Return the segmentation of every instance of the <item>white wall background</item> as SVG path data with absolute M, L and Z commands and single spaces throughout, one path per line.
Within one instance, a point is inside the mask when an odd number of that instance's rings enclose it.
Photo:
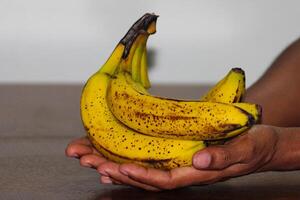
M 177 0 L 125 0 L 53 0 L 49 1 L 31 0 L 0 0 L 0 83 L 75 83 L 84 82 L 106 59 L 117 43 L 135 21 L 146 12 L 154 12 L 160 15 L 157 27 L 157 33 L 148 40 L 149 47 L 155 51 L 155 64 L 150 73 L 151 78 L 154 83 L 211 83 L 217 81 L 232 67 L 242 67 L 246 72 L 248 84 L 252 83 L 263 73 L 273 60 L 287 45 L 300 36 L 300 1 L 294 0 L 254 0 L 250 1 L 242 0 L 191 0 L 187 1 Z

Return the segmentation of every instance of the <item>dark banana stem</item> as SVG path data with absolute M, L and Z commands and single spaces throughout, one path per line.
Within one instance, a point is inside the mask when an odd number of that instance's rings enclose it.
M 122 58 L 124 59 L 128 56 L 132 45 L 140 33 L 144 33 L 153 34 L 155 33 L 155 27 L 158 16 L 158 15 L 147 13 L 140 18 L 140 19 L 135 22 L 126 34 L 119 42 L 125 46 L 124 54 L 123 52 Z

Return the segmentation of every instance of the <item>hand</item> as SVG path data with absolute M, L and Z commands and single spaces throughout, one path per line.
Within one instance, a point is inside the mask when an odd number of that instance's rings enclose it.
M 111 161 L 109 161 L 105 158 L 93 147 L 91 143 L 88 139 L 87 137 L 81 137 L 70 142 L 67 147 L 65 151 L 65 154 L 69 157 L 77 158 L 80 159 L 80 165 L 84 167 L 92 168 L 96 169 L 102 164 Z M 100 179 L 102 183 L 112 183 L 112 179 L 107 176 L 101 176 Z M 115 183 L 118 183 L 118 181 L 114 180 Z
M 168 190 L 191 185 L 198 185 L 209 184 L 254 172 L 266 170 L 269 162 L 275 153 L 278 137 L 275 127 L 258 125 L 251 128 L 247 133 L 227 142 L 225 145 L 211 146 L 204 149 L 195 154 L 193 158 L 193 166 L 189 167 L 177 168 L 169 171 L 165 171 L 151 168 L 146 168 L 133 164 L 118 164 L 107 160 L 95 149 L 92 146 L 88 139 L 84 137 L 73 141 L 67 146 L 66 153 L 67 156 L 80 158 L 80 164 L 85 167 L 89 167 L 96 168 L 101 175 L 101 183 L 125 184 L 153 191 Z
M 121 165 L 111 162 L 101 162 L 97 168 L 100 174 L 111 178 L 119 183 L 130 185 L 148 190 L 166 190 L 173 189 L 190 185 L 198 185 L 209 184 L 235 177 L 240 176 L 259 171 L 263 171 L 268 169 L 268 163 L 271 161 L 276 149 L 278 137 L 275 127 L 260 125 L 256 125 L 250 129 L 247 133 L 239 136 L 223 145 L 211 146 L 204 149 L 195 154 L 193 158 L 193 167 L 187 167 L 179 168 L 168 171 L 142 167 L 134 164 L 121 164 Z

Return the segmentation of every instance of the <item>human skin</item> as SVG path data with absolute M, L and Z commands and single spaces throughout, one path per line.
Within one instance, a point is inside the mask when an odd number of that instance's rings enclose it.
M 263 108 L 263 114 L 262 125 L 256 125 L 243 134 L 229 141 L 223 145 L 210 146 L 196 153 L 193 158 L 193 166 L 189 167 L 178 168 L 167 171 L 150 168 L 146 168 L 133 164 L 118 164 L 108 160 L 99 153 L 93 147 L 86 137 L 80 138 L 71 142 L 66 149 L 66 156 L 79 158 L 81 166 L 95 168 L 100 174 L 100 182 L 105 183 L 124 184 L 155 191 L 164 190 L 168 190 L 191 185 L 200 185 L 209 184 L 248 174 L 267 171 L 292 170 L 300 169 L 300 127 L 300 93 L 298 88 L 300 87 L 300 79 L 297 77 L 300 73 L 300 39 L 288 47 L 274 62 L 262 77 L 251 87 L 247 91 L 245 101 L 260 104 Z

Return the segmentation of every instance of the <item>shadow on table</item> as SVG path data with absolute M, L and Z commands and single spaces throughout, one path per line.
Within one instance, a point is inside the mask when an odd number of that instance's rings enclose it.
M 105 192 L 98 196 L 95 200 L 131 200 L 135 199 L 152 200 L 158 199 L 169 200 L 179 199 L 190 200 L 203 200 L 207 199 L 212 200 L 237 200 L 248 200 L 253 199 L 258 200 L 273 199 L 271 200 L 294 199 L 299 199 L 300 195 L 299 186 L 254 186 L 232 187 L 224 185 L 215 185 L 213 186 L 206 186 L 192 187 L 170 191 L 156 192 L 149 192 L 133 188 L 125 188 L 113 189 Z

